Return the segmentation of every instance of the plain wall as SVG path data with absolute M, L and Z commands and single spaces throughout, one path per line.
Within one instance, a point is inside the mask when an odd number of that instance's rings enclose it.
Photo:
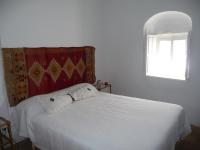
M 101 40 L 99 36 L 102 32 L 102 26 L 100 26 L 101 20 L 101 1 L 97 0 L 0 0 L 0 27 L 1 47 L 61 47 L 82 46 L 91 45 L 100 50 Z M 3 71 L 0 65 L 0 115 L 9 119 L 12 118 L 9 113 L 13 111 L 8 106 L 7 100 L 3 86 Z M 103 72 L 101 69 L 101 60 L 98 58 L 102 55 L 101 51 L 96 50 L 96 70 L 97 76 Z M 1 66 L 2 64 L 1 58 L 0 60 Z
M 179 104 L 184 107 L 189 118 L 192 124 L 200 125 L 200 68 L 199 70 L 200 62 L 200 40 L 199 42 L 200 36 L 200 2 L 197 0 L 122 0 L 109 0 L 104 3 L 103 13 L 104 19 L 104 31 L 103 35 L 104 39 L 103 49 L 106 50 L 106 55 L 104 59 L 105 67 L 105 75 L 112 84 L 114 93 L 143 98 Z M 188 81 L 182 81 L 158 78 L 150 77 L 145 77 L 145 54 L 144 45 L 143 28 L 146 21 L 155 14 L 164 11 L 180 11 L 186 13 L 192 18 L 193 24 L 193 29 L 191 37 L 190 71 L 190 76 Z
M 200 67 L 200 49 L 199 51 L 200 43 L 199 41 L 200 37 L 200 12 L 199 8 L 200 4 L 198 0 L 55 0 L 0 0 L 0 32 L 2 47 L 21 47 L 25 46 L 29 47 L 50 46 L 73 46 L 92 45 L 96 47 L 96 71 L 97 79 L 101 79 L 112 83 L 114 93 L 142 98 L 146 98 L 159 101 L 170 102 L 182 105 L 185 109 L 192 124 L 200 125 L 200 103 L 199 96 L 200 82 L 199 78 L 200 72 L 199 65 Z M 164 11 L 174 11 L 182 11 L 191 16 L 193 23 L 193 27 L 191 48 L 190 77 L 188 81 L 181 81 L 157 78 L 145 77 L 145 57 L 143 31 L 143 26 L 148 19 L 155 14 Z M 7 103 L 5 99 L 1 97 L 0 102 L 0 115 L 7 116 L 8 114 Z
M 3 71 L 2 56 L 2 52 L 0 51 L 0 116 L 3 117 L 10 119 L 8 103 L 6 91 L 5 86 L 4 75 Z M 0 1 L 0 48 L 1 50 L 2 45 L 1 38 L 1 33 L 3 29 L 2 28 L 3 18 L 2 13 L 3 15 L 3 1 Z

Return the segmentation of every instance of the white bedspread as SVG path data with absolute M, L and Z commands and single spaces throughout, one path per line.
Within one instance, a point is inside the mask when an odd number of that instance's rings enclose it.
M 173 150 L 176 142 L 181 138 L 190 133 L 190 127 L 187 121 L 182 107 L 178 105 L 152 101 L 135 98 L 99 93 L 98 96 L 90 98 L 67 105 L 65 109 L 58 113 L 54 114 L 49 114 L 42 110 L 41 106 L 35 100 L 34 104 L 28 105 L 21 110 L 20 111 L 21 122 L 20 127 L 20 135 L 25 136 L 30 138 L 34 144 L 43 150 Z

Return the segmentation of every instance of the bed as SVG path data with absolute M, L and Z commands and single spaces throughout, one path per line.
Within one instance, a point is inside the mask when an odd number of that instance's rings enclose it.
M 94 70 L 94 52 L 92 47 L 86 47 L 87 52 L 90 51 L 90 53 L 86 55 L 82 52 L 77 55 L 72 54 L 68 55 L 74 64 L 73 66 L 78 66 L 81 59 L 85 66 L 81 73 L 78 71 L 71 74 L 71 78 L 65 85 L 59 82 L 67 80 L 63 76 L 64 70 L 56 80 L 52 81 L 48 75 L 51 73 L 48 68 L 41 74 L 45 77 L 46 72 L 46 78 L 37 77 L 40 82 L 40 85 L 33 78 L 30 73 L 34 64 L 52 64 L 52 60 L 58 56 L 56 60 L 62 56 L 57 54 L 52 55 L 52 51 L 46 50 L 44 56 L 51 61 L 41 61 L 37 56 L 41 54 L 37 50 L 19 49 L 25 55 L 21 55 L 25 63 L 12 62 L 12 66 L 7 62 L 3 63 L 11 68 L 15 64 L 20 65 L 29 64 L 23 72 L 9 72 L 15 82 L 19 85 L 20 81 L 16 81 L 16 76 L 22 75 L 26 76 L 26 81 L 22 80 L 27 89 L 23 92 L 19 93 L 12 89 L 8 90 L 12 92 L 9 98 L 10 104 L 15 105 L 17 113 L 19 125 L 19 135 L 30 139 L 34 145 L 43 150 L 174 150 L 176 142 L 183 138 L 191 132 L 190 126 L 188 122 L 183 108 L 179 105 L 160 102 L 136 98 L 103 93 L 96 90 L 91 84 L 95 81 Z M 15 56 L 8 53 L 20 52 L 6 49 L 4 55 L 4 60 L 14 60 L 9 56 Z M 31 64 L 26 62 L 31 59 L 27 59 L 30 54 L 34 57 Z M 81 51 L 86 51 L 84 46 Z M 76 77 L 78 72 L 81 77 Z M 39 69 L 35 69 L 37 74 Z M 19 90 L 19 86 L 14 88 Z M 47 82 L 48 86 L 43 85 Z M 66 65 L 60 65 L 61 68 Z M 64 52 L 63 49 L 59 52 Z M 36 86 L 29 86 L 34 84 Z M 7 89 L 9 87 L 7 83 Z M 49 55 L 52 57 L 47 57 Z
M 21 104 L 17 107 L 21 121 L 20 126 L 20 135 L 26 137 L 30 138 L 33 143 L 39 148 L 43 150 L 120 150 L 174 150 L 175 143 L 190 132 L 190 127 L 187 121 L 182 107 L 174 104 L 170 104 L 135 98 L 133 98 L 98 92 L 96 96 L 72 103 L 73 104 L 68 105 L 60 112 L 53 114 L 49 114 L 45 112 L 39 102 L 43 97 L 36 97 Z

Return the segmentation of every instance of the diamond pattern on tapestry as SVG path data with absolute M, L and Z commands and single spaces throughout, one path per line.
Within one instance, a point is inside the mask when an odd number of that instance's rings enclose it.
M 75 68 L 75 66 L 71 59 L 69 57 L 64 65 L 63 69 L 67 75 L 69 79 L 71 78 Z
M 54 81 L 55 83 L 59 77 L 62 70 L 62 68 L 61 67 L 55 59 L 52 59 L 48 67 L 47 71 Z
M 90 46 L 84 47 L 69 47 L 71 48 L 63 47 L 52 47 L 30 48 L 3 48 L 3 61 L 6 85 L 8 98 L 9 100 L 10 106 L 15 106 L 20 102 L 30 97 L 37 95 L 44 94 L 63 89 L 76 84 L 84 82 L 90 83 L 94 83 L 96 79 L 95 76 L 95 55 L 94 57 L 95 48 Z
M 45 72 L 43 68 L 38 62 L 34 62 L 30 69 L 29 70 L 29 74 L 30 78 L 34 81 L 37 86 L 40 86 L 40 83 L 42 79 Z
M 77 70 L 80 76 L 81 77 L 82 77 L 86 67 L 84 63 L 82 58 L 81 58 L 76 66 L 76 70 Z

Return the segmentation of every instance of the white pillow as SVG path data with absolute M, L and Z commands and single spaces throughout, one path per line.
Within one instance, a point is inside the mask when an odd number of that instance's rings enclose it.
M 68 95 L 59 95 L 51 96 L 47 95 L 47 97 L 40 101 L 41 104 L 47 113 L 51 113 L 50 114 L 59 112 L 61 110 L 68 105 L 72 103 L 72 98 Z
M 73 101 L 76 101 L 91 97 L 96 96 L 97 92 L 98 92 L 96 88 L 92 85 L 87 83 L 81 83 L 83 84 L 79 84 L 71 87 L 71 91 L 70 89 L 67 94 L 71 96 Z
M 80 83 L 75 85 L 74 85 L 64 89 L 52 92 L 53 93 L 48 93 L 51 95 L 57 95 L 55 96 L 60 95 L 66 95 L 66 94 L 76 90 L 82 87 L 89 86 L 91 85 L 92 86 L 91 84 L 87 83 Z

